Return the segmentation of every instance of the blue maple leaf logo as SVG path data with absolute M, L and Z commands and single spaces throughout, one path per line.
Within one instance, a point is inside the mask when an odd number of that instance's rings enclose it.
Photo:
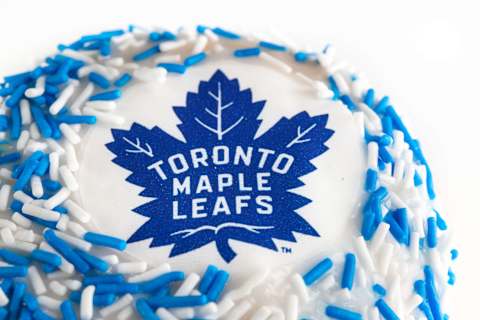
M 289 119 L 283 117 L 263 135 L 256 137 L 261 122 L 258 118 L 267 101 L 253 102 L 251 89 L 241 90 L 238 79 L 230 79 L 218 69 L 208 81 L 201 81 L 197 93 L 188 92 L 185 107 L 174 107 L 174 111 L 181 122 L 178 126 L 186 142 L 181 141 L 157 127 L 149 129 L 135 122 L 129 130 L 112 129 L 113 141 L 105 146 L 116 155 L 112 162 L 131 172 L 125 181 L 143 188 L 140 196 L 154 199 L 132 210 L 150 219 L 128 238 L 128 243 L 151 239 L 150 247 L 173 245 L 170 253 L 171 257 L 186 253 L 214 242 L 222 258 L 227 262 L 232 261 L 236 255 L 229 243 L 231 239 L 277 251 L 273 238 L 296 243 L 294 232 L 319 237 L 317 231 L 295 211 L 312 201 L 291 190 L 305 184 L 299 178 L 317 169 L 310 161 L 328 150 L 325 143 L 335 132 L 326 128 L 328 115 L 311 116 L 306 112 L 301 112 Z

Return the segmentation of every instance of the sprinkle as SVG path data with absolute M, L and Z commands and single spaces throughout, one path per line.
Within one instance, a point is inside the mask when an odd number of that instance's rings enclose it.
M 82 292 L 81 296 L 80 313 L 80 318 L 83 320 L 89 320 L 93 318 L 93 299 L 95 291 L 95 286 L 91 285 L 85 288 Z
M 382 296 L 382 297 L 386 295 L 386 289 L 384 287 L 377 283 L 372 286 L 372 290 L 379 295 Z
M 199 291 L 202 293 L 206 294 L 212 284 L 216 274 L 218 272 L 218 268 L 213 265 L 209 265 L 205 271 L 199 285 Z
M 332 305 L 328 305 L 325 310 L 325 314 L 329 317 L 334 319 L 345 320 L 361 320 L 363 316 L 359 313 Z
M 434 281 L 434 276 L 432 270 L 430 266 L 424 266 L 425 283 L 425 287 L 427 300 L 433 315 L 434 320 L 442 320 L 442 314 L 439 300 Z
M 73 305 L 71 301 L 67 300 L 66 300 L 64 301 L 63 301 L 60 307 L 60 310 L 62 314 L 64 320 L 75 320 L 77 319 Z
M 130 294 L 125 294 L 122 298 L 118 299 L 115 303 L 100 310 L 100 313 L 103 317 L 107 317 L 121 310 L 130 305 L 133 301 L 134 300 L 132 295 Z
M 84 235 L 83 239 L 93 244 L 101 246 L 109 247 L 122 251 L 126 248 L 126 243 L 124 240 L 110 236 L 92 232 L 88 232 Z
M 21 122 L 22 125 L 26 125 L 30 124 L 32 120 L 31 117 L 30 104 L 28 100 L 24 99 L 23 98 L 20 102 L 20 113 L 22 121 Z
M 45 116 L 42 110 L 35 106 L 31 106 L 31 112 L 36 125 L 41 134 L 44 138 L 50 138 L 52 135 L 52 130 L 48 122 L 47 121 Z
M 288 320 L 296 320 L 298 319 L 299 309 L 299 301 L 298 296 L 292 294 L 287 297 L 286 306 L 286 315 L 285 319 Z
M 308 288 L 305 283 L 301 275 L 297 273 L 296 273 L 292 276 L 291 281 L 292 279 L 292 284 L 299 298 L 302 303 L 306 303 L 310 300 Z
M 10 264 L 17 266 L 27 266 L 30 264 L 28 259 L 23 256 L 13 252 L 7 249 L 0 249 L 0 259 Z
M 368 89 L 366 94 L 365 95 L 363 99 L 363 101 L 368 107 L 373 108 L 375 97 L 375 90 L 371 88 L 369 89 Z
M 160 63 L 156 65 L 163 68 L 165 68 L 168 72 L 172 73 L 176 73 L 181 74 L 185 73 L 186 69 L 185 65 L 172 63 Z
M 434 248 L 436 247 L 438 242 L 437 237 L 437 228 L 436 219 L 433 217 L 429 217 L 427 220 L 427 243 L 429 248 Z
M 386 320 L 400 320 L 400 319 L 390 307 L 383 299 L 380 299 L 376 301 L 375 305 L 381 314 L 385 319 Z
M 21 154 L 18 152 L 14 152 L 12 153 L 11 153 L 0 156 L 0 165 L 2 165 L 18 161 L 21 157 Z
M 103 89 L 107 89 L 110 87 L 110 83 L 109 80 L 99 73 L 93 71 L 89 73 L 88 77 L 89 81 L 90 81 L 99 87 Z
M 123 87 L 127 85 L 132 79 L 132 77 L 129 73 L 125 73 L 119 77 L 114 83 L 115 86 L 118 87 Z
M 138 62 L 145 60 L 159 53 L 160 51 L 160 49 L 158 45 L 156 45 L 148 49 L 133 56 L 133 61 Z
M 123 275 L 119 274 L 104 274 L 106 275 L 88 276 L 84 277 L 83 281 L 83 285 L 86 286 L 91 285 L 95 285 L 107 283 L 124 283 L 125 279 Z
M 217 302 L 220 296 L 226 285 L 229 278 L 229 274 L 225 271 L 221 270 L 216 273 L 214 278 L 210 286 L 206 295 L 209 301 L 213 301 Z
M 451 255 L 451 259 L 452 261 L 457 259 L 458 255 L 459 254 L 457 249 L 453 249 L 450 251 Z
M 43 206 L 46 208 L 51 210 L 63 203 L 70 196 L 71 192 L 70 190 L 64 187 L 61 189 L 47 200 L 44 202 Z
M 345 257 L 345 264 L 343 273 L 341 286 L 345 289 L 346 288 L 350 290 L 352 289 L 354 280 L 355 278 L 355 274 L 356 258 L 354 254 L 348 253 Z
M 159 319 L 145 299 L 142 298 L 137 300 L 135 305 L 139 315 L 140 315 L 142 319 L 149 320 L 157 320 Z
M 275 51 L 287 51 L 287 49 L 285 46 L 277 44 L 270 42 L 264 41 L 260 41 L 258 44 L 260 47 Z
M 115 265 L 115 268 L 116 272 L 123 274 L 133 274 L 142 273 L 146 271 L 148 266 L 146 262 L 142 261 L 138 262 L 125 262 Z
M 151 280 L 145 281 L 140 283 L 140 291 L 143 292 L 154 292 L 160 288 L 172 282 L 179 281 L 183 281 L 185 277 L 184 273 L 179 271 L 175 271 L 167 273 L 166 273 L 159 276 Z
M 279 70 L 288 74 L 292 72 L 292 68 L 287 64 L 271 55 L 264 52 L 261 52 L 259 56 L 260 58 L 261 59 L 267 62 Z
M 56 267 L 60 266 L 62 262 L 60 256 L 54 253 L 39 249 L 34 249 L 31 254 L 31 258 L 40 262 L 52 265 Z
M 196 287 L 200 280 L 200 276 L 199 275 L 195 273 L 190 273 L 180 286 L 175 293 L 175 296 L 182 296 L 191 294 L 195 287 Z M 209 296 L 209 300 L 215 300 L 210 297 Z M 212 289 L 210 287 L 209 294 Z
M 15 319 L 17 318 L 21 308 L 23 300 L 23 296 L 24 296 L 26 290 L 26 286 L 24 283 L 20 282 L 15 282 L 14 285 L 13 293 L 11 296 L 9 310 L 10 315 L 10 319 Z
M 28 204 L 24 204 L 22 208 L 22 212 L 29 215 L 43 220 L 50 221 L 58 221 L 60 217 L 60 213 L 56 211 L 40 207 L 35 205 L 31 203 L 26 203 Z
M 376 190 L 378 178 L 378 174 L 376 170 L 370 169 L 368 169 L 367 172 L 365 182 L 365 191 L 370 192 L 372 192 Z
M 217 35 L 231 40 L 237 40 L 241 38 L 240 35 L 237 34 L 230 31 L 225 30 L 221 28 L 216 27 L 211 30 Z
M 229 312 L 224 315 L 225 320 L 226 319 L 233 320 L 238 320 L 242 319 L 243 316 L 247 314 L 252 307 L 252 304 L 247 300 L 243 300 L 243 301 L 231 308 L 230 308 Z
M 82 223 L 87 223 L 91 220 L 91 215 L 78 205 L 77 203 L 70 199 L 69 199 L 64 202 L 64 206 L 66 207 L 69 212 L 70 215 L 78 221 Z
M 310 286 L 318 280 L 324 275 L 332 268 L 333 264 L 332 260 L 329 258 L 325 258 L 325 259 L 321 261 L 306 273 L 303 277 L 304 281 L 307 286 Z
M 35 266 L 30 266 L 28 269 L 28 278 L 32 287 L 32 288 L 36 295 L 40 295 L 45 293 L 46 291 L 47 290 L 42 277 L 41 276 L 38 270 Z
M 121 96 L 121 90 L 115 89 L 116 90 L 107 91 L 100 93 L 96 94 L 92 96 L 87 100 L 91 101 L 105 101 L 116 100 L 120 98 Z
M 201 295 L 195 296 L 154 296 L 147 299 L 148 304 L 156 308 L 160 307 L 169 308 L 189 307 L 194 306 L 199 306 L 204 305 L 208 303 L 208 299 L 205 295 Z
M 128 277 L 128 282 L 133 283 L 148 281 L 153 279 L 161 275 L 162 274 L 169 272 L 171 269 L 169 264 L 165 263 L 164 263 L 155 268 L 154 268 L 142 273 L 143 274 L 134 275 L 129 278 Z
M 184 61 L 184 65 L 187 67 L 189 67 L 197 64 L 204 60 L 207 56 L 205 52 L 200 52 L 200 53 L 188 56 Z
M 238 49 L 234 51 L 233 55 L 238 58 L 255 57 L 259 56 L 261 52 L 260 49 L 261 48 L 254 47 L 252 48 Z
M 20 110 L 18 106 L 14 106 L 11 110 L 11 131 L 10 133 L 11 139 L 15 140 L 19 138 L 21 129 L 21 117 Z
M 355 238 L 355 248 L 356 246 L 358 256 L 361 261 L 363 265 L 369 272 L 374 272 L 375 268 L 372 258 L 368 250 L 365 240 L 362 236 Z
M 57 251 L 69 262 L 74 266 L 76 270 L 82 273 L 86 273 L 90 268 L 88 264 L 77 254 L 73 250 L 68 243 L 61 239 L 57 237 L 52 229 L 47 229 L 44 233 L 44 237 L 48 244 L 50 245 Z
M 27 89 L 28 88 L 26 84 L 22 84 L 16 88 L 10 96 L 6 101 L 5 104 L 8 108 L 12 108 L 18 105 L 20 101 L 24 94 L 24 93 Z
M 64 108 L 66 104 L 70 98 L 74 94 L 76 85 L 75 83 L 71 83 L 62 91 L 60 95 L 57 99 L 49 108 L 49 110 L 50 114 L 55 115 L 63 108 Z

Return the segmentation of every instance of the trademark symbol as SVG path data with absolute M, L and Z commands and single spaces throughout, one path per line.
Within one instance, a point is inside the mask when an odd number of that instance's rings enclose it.
M 282 247 L 281 249 L 282 253 L 288 254 L 292 253 L 292 249 L 288 247 Z

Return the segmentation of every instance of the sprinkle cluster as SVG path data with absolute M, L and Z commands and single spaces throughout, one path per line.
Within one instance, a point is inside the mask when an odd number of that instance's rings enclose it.
M 85 36 L 68 45 L 60 45 L 56 54 L 48 58 L 34 70 L 5 77 L 0 87 L 0 166 L 0 209 L 5 213 L 0 220 L 0 319 L 130 319 L 137 316 L 143 319 L 285 319 L 292 320 L 325 318 L 349 320 L 366 319 L 448 319 L 445 309 L 446 286 L 455 284 L 455 275 L 450 267 L 459 254 L 452 246 L 446 223 L 434 206 L 435 195 L 431 172 L 417 140 L 412 137 L 387 97 L 381 97 L 344 63 L 334 61 L 334 49 L 329 45 L 319 52 L 302 51 L 283 38 L 277 43 L 238 34 L 219 28 L 199 26 L 194 30 L 184 28 L 175 33 L 160 29 L 148 29 L 132 26 L 127 30 L 113 30 Z M 78 162 L 77 149 L 88 126 L 101 122 L 117 126 L 125 120 L 114 113 L 123 89 L 132 82 L 162 82 L 172 74 L 183 74 L 209 57 L 233 46 L 232 57 L 240 59 L 259 59 L 280 72 L 291 74 L 305 83 L 318 98 L 338 101 L 339 108 L 349 108 L 359 127 L 359 132 L 365 139 L 368 163 L 363 184 L 367 198 L 362 209 L 358 234 L 344 236 L 353 238 L 351 252 L 332 252 L 330 257 L 323 256 L 314 266 L 298 266 L 290 270 L 261 270 L 237 288 L 228 288 L 229 273 L 212 265 L 207 266 L 203 275 L 174 270 L 167 264 L 148 266 L 144 261 L 131 261 L 120 254 L 126 247 L 125 241 L 92 231 L 90 223 L 91 215 L 83 209 L 76 199 Z M 308 64 L 319 75 L 317 80 L 294 70 L 298 64 Z M 279 305 L 258 302 L 254 299 L 258 294 L 280 299 Z

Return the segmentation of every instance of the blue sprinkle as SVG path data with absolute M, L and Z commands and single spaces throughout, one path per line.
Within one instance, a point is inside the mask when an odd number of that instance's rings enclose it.
M 56 140 L 59 140 L 62 136 L 62 134 L 57 123 L 51 114 L 47 113 L 45 116 L 48 123 L 52 131 L 51 137 Z
M 456 277 L 454 272 L 449 267 L 448 274 L 448 284 L 453 286 L 454 285 L 456 281 Z
M 447 225 L 445 221 L 439 213 L 438 211 L 434 210 L 436 214 L 437 227 L 441 230 L 444 231 L 448 229 Z
M 398 241 L 399 244 L 406 244 L 407 242 L 407 235 L 395 219 L 393 213 L 394 212 L 389 212 L 384 219 L 386 223 L 390 225 L 390 232 L 394 238 Z
M 198 25 L 196 28 L 197 32 L 201 34 L 202 34 L 206 31 L 204 30 L 210 29 L 206 26 L 202 25 Z
M 112 304 L 115 302 L 116 296 L 113 294 L 101 294 L 99 295 L 95 294 L 93 298 L 93 304 L 98 307 L 107 306 Z M 72 302 L 79 303 L 81 299 L 81 292 L 79 291 L 72 291 L 69 297 Z
M 141 292 L 145 292 L 149 293 L 154 292 L 160 289 L 166 285 L 172 282 L 179 281 L 183 281 L 185 277 L 185 273 L 178 271 L 174 271 L 172 272 L 166 273 L 159 276 L 151 280 L 142 282 L 139 284 Z
M 425 266 L 424 270 L 425 278 L 425 284 L 426 294 L 427 300 L 433 315 L 434 320 L 442 320 L 442 314 L 439 300 L 438 295 L 435 288 L 434 280 L 434 276 L 432 270 L 430 266 Z
M 373 108 L 375 97 L 375 90 L 371 88 L 366 92 L 366 93 L 363 99 L 363 102 L 368 106 L 371 108 Z
M 184 65 L 187 67 L 189 67 L 199 63 L 205 59 L 207 55 L 206 55 L 205 51 L 200 53 L 188 56 L 184 61 Z
M 332 268 L 333 264 L 332 260 L 330 258 L 326 258 L 320 262 L 316 265 L 303 276 L 304 281 L 307 286 L 311 285 L 319 279 L 325 274 Z
M 229 39 L 233 40 L 237 40 L 241 38 L 238 34 L 216 27 L 218 28 L 213 28 L 212 31 L 219 36 Z
M 95 116 L 87 115 L 75 115 L 63 114 L 56 117 L 56 120 L 61 123 L 72 124 L 87 124 L 91 125 L 96 123 L 96 118 Z
M 100 55 L 103 57 L 107 57 L 111 55 L 111 46 L 109 42 L 103 41 L 100 48 Z
M 119 284 L 99 284 L 97 285 L 95 290 L 95 294 L 112 294 L 119 295 L 128 293 L 135 294 L 139 292 L 139 286 L 138 284 L 126 283 L 121 283 Z
M 14 282 L 14 287 L 12 296 L 10 298 L 10 302 L 9 309 L 10 319 L 17 319 L 20 312 L 21 306 L 26 289 L 26 284 L 25 284 L 21 282 L 16 282 L 15 284 Z
M 382 122 L 383 132 L 388 135 L 392 137 L 393 135 L 393 124 L 392 120 L 389 116 L 386 116 L 382 117 Z
M 48 191 L 53 192 L 55 192 L 61 189 L 62 187 L 62 185 L 57 181 L 52 180 L 48 179 L 44 179 L 42 182 L 43 187 Z
M 90 270 L 90 266 L 77 254 L 73 250 L 71 246 L 66 242 L 56 236 L 53 230 L 49 229 L 44 232 L 44 238 L 50 246 L 51 246 L 76 268 L 75 269 L 81 273 L 85 274 Z
M 137 62 L 145 60 L 159 53 L 160 53 L 160 49 L 158 45 L 156 45 L 148 49 L 133 56 L 133 61 Z
M 103 89 L 108 89 L 110 86 L 110 84 L 109 80 L 102 75 L 96 72 L 90 72 L 88 76 L 89 81 L 90 81 L 99 87 Z
M 115 89 L 116 90 L 108 91 L 100 93 L 94 95 L 89 98 L 89 101 L 107 101 L 116 100 L 120 98 L 121 96 L 121 90 Z
M 437 237 L 437 226 L 436 219 L 433 217 L 429 217 L 427 220 L 427 243 L 429 248 L 434 248 L 436 247 L 438 242 Z
M 142 298 L 137 300 L 135 304 L 136 308 L 137 311 L 141 318 L 141 319 L 148 320 L 160 320 L 160 318 L 156 315 L 154 311 L 150 306 L 145 299 Z
M 389 97 L 387 96 L 385 96 L 375 105 L 374 110 L 377 114 L 384 114 L 386 110 L 389 105 Z
M 10 108 L 13 108 L 14 106 L 18 106 L 19 103 L 28 87 L 26 84 L 22 84 L 16 88 L 7 100 L 6 99 L 5 105 Z
M 348 109 L 352 111 L 357 109 L 357 107 L 356 105 L 350 97 L 351 96 L 346 95 L 342 95 L 340 98 L 340 99 L 348 108 Z
M 41 268 L 43 272 L 47 274 L 52 273 L 59 270 L 57 267 L 47 264 L 44 264 L 40 266 L 42 267 Z
M 394 125 L 394 127 L 403 132 L 404 136 L 406 142 L 409 143 L 412 141 L 411 135 L 410 134 L 403 123 L 403 122 L 396 112 L 392 106 L 388 106 L 386 112 L 392 119 L 392 121 Z
M 115 86 L 118 87 L 122 87 L 126 85 L 132 80 L 132 76 L 128 73 L 125 73 L 119 77 L 114 83 Z
M 381 315 L 386 319 L 384 320 L 400 320 L 400 319 L 396 314 L 390 307 L 383 299 L 380 299 L 376 301 L 375 305 L 379 311 Z
M 4 267 L 0 267 L 0 278 L 8 278 L 25 277 L 27 274 L 28 269 L 24 266 L 8 266 Z
M 109 268 L 110 267 L 108 263 L 101 259 L 89 253 L 79 249 L 74 249 L 75 253 L 76 253 L 89 264 L 92 268 L 97 270 L 101 272 L 107 272 Z
M 388 195 L 388 190 L 383 186 L 379 188 L 373 193 L 372 192 L 371 198 L 376 200 L 379 201 L 383 201 Z
M 345 320 L 362 320 L 362 315 L 359 313 L 332 305 L 328 305 L 325 310 L 325 314 L 329 317 L 334 319 Z
M 19 106 L 16 105 L 11 108 L 11 127 L 10 136 L 12 140 L 16 140 L 19 138 L 21 131 L 22 124 L 21 123 L 21 116 Z
M 376 231 L 377 225 L 375 222 L 375 215 L 372 211 L 371 213 L 371 208 L 370 204 L 367 204 L 369 208 L 364 209 L 364 215 L 362 223 L 361 233 L 364 238 L 368 241 L 369 240 L 373 237 L 374 232 Z
M 29 310 L 25 308 L 21 308 L 20 314 L 18 319 L 21 320 L 31 320 L 33 319 L 31 314 Z
M 44 312 L 39 308 L 35 310 L 33 314 L 33 318 L 36 320 L 54 320 L 56 319 L 50 316 Z
M 67 300 L 66 300 L 64 301 L 63 301 L 60 307 L 60 310 L 62 314 L 64 320 L 75 320 L 77 319 L 73 305 L 71 301 Z
M 16 253 L 8 249 L 0 249 L 0 259 L 10 264 L 17 266 L 29 266 L 30 263 L 28 259 L 23 256 Z
M 52 135 L 52 130 L 42 110 L 36 106 L 31 106 L 31 110 L 32 116 L 41 134 L 44 138 L 50 138 Z
M 229 274 L 225 271 L 221 270 L 221 271 L 217 272 L 213 281 L 208 290 L 208 292 L 206 295 L 209 301 L 212 301 L 217 302 L 227 283 L 229 278 Z
M 414 180 L 414 184 L 416 187 L 421 185 L 423 182 L 423 181 L 420 175 L 417 171 L 415 171 Z
M 458 258 L 458 254 L 459 254 L 457 249 L 452 249 L 450 253 L 451 253 L 451 259 L 452 261 L 457 259 Z
M 201 280 L 199 284 L 199 288 L 198 290 L 202 293 L 206 294 L 208 291 L 214 279 L 217 272 L 218 272 L 218 268 L 213 265 L 209 265 L 205 271 Z
M 368 192 L 372 192 L 376 190 L 377 181 L 378 179 L 378 175 L 377 171 L 372 169 L 368 169 L 367 171 L 365 183 L 365 190 Z
M 17 152 L 12 152 L 14 153 L 5 154 L 1 156 L 0 157 L 0 165 L 2 165 L 10 163 L 15 162 L 21 159 L 21 153 Z
M 252 57 L 259 56 L 261 51 L 260 48 L 254 47 L 252 48 L 238 49 L 234 51 L 233 55 L 238 58 Z
M 345 263 L 342 277 L 342 281 L 341 285 L 343 289 L 347 289 L 351 290 L 352 289 L 355 277 L 356 267 L 356 258 L 354 254 L 350 253 L 347 253 L 345 257 Z
M 308 61 L 309 57 L 309 54 L 305 52 L 301 51 L 294 53 L 294 58 L 296 61 L 301 63 L 304 62 Z
M 22 190 L 29 182 L 40 160 L 43 155 L 43 152 L 39 151 L 35 151 L 24 163 L 24 167 L 13 187 L 14 191 Z
M 260 41 L 259 44 L 259 46 L 264 48 L 276 51 L 279 51 L 283 52 L 288 50 L 287 49 L 285 46 L 277 44 L 270 42 L 264 41 Z
M 123 240 L 118 238 L 97 233 L 91 232 L 87 232 L 83 237 L 84 240 L 96 245 L 108 247 L 116 249 L 120 251 L 123 251 L 126 247 L 126 241 Z
M 190 296 L 154 296 L 147 299 L 148 304 L 155 308 L 161 308 L 159 307 L 170 308 L 188 307 L 199 306 L 204 305 L 208 303 L 208 298 L 204 295 L 194 295 Z
M 40 160 L 40 161 L 36 169 L 35 170 L 35 174 L 41 177 L 42 176 L 44 176 L 47 172 L 49 168 L 49 157 L 46 153 Z
M 159 67 L 162 67 L 166 69 L 168 72 L 173 73 L 184 74 L 186 70 L 186 68 L 183 64 L 167 63 L 161 63 L 156 65 Z
M 106 275 L 88 276 L 84 277 L 83 282 L 82 282 L 84 286 L 93 285 L 103 284 L 108 283 L 112 284 L 117 283 L 124 283 L 125 281 L 125 277 L 121 274 L 104 274 Z
M 334 95 L 332 99 L 333 100 L 337 100 L 340 96 L 340 92 L 335 80 L 334 80 L 333 76 L 329 75 L 327 80 L 328 80 L 330 88 L 333 91 Z
M 26 292 L 23 297 L 23 301 L 25 305 L 30 311 L 34 311 L 39 308 L 39 304 L 36 297 L 33 295 L 27 292 Z
M 6 319 L 8 314 L 8 310 L 6 308 L 2 307 L 0 307 L 0 320 L 2 320 Z
M 0 132 L 6 132 L 9 127 L 8 119 L 10 119 L 5 115 L 0 115 Z
M 379 295 L 383 297 L 384 296 L 385 296 L 387 291 L 386 290 L 384 287 L 377 283 L 372 286 L 372 290 Z

